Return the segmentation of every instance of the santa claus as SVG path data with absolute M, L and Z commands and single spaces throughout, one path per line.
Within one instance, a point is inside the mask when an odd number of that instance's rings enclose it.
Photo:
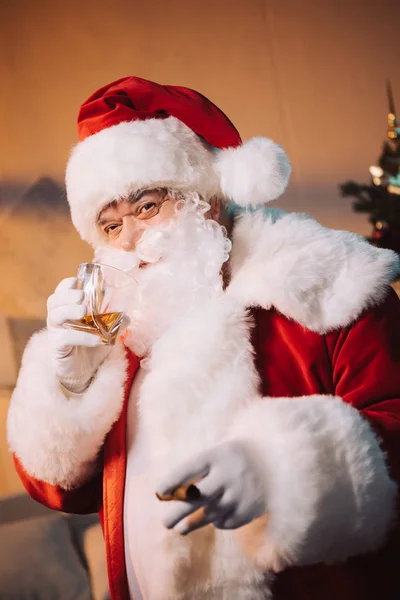
M 354 234 L 326 229 L 307 216 L 267 208 L 266 203 L 283 193 L 291 170 L 283 149 L 262 136 L 243 143 L 229 119 L 203 95 L 186 88 L 160 85 L 131 76 L 101 88 L 82 105 L 78 119 L 79 141 L 68 161 L 66 184 L 72 219 L 81 237 L 95 248 L 95 260 L 128 271 L 137 280 L 137 290 L 130 302 L 128 327 L 114 346 L 102 344 L 96 335 L 63 328 L 65 321 L 84 317 L 83 292 L 74 288 L 75 279 L 63 280 L 49 300 L 47 328 L 33 336 L 26 349 L 8 417 L 8 437 L 20 477 L 32 497 L 54 509 L 76 513 L 99 512 L 104 532 L 112 600 L 338 600 L 398 599 L 400 592 L 400 540 L 397 524 L 397 486 L 400 476 L 400 307 L 388 283 L 400 273 L 399 256 L 388 250 L 376 249 Z

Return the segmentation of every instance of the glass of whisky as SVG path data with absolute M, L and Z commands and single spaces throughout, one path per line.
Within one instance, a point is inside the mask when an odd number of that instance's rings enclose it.
M 81 331 L 89 332 L 99 336 L 104 344 L 114 344 L 118 336 L 119 331 L 127 310 L 128 306 L 134 306 L 136 290 L 136 280 L 128 274 L 114 267 L 98 263 L 83 263 L 79 265 L 75 288 L 84 291 L 84 303 L 87 309 L 87 314 L 80 320 L 68 320 L 64 323 L 64 327 Z

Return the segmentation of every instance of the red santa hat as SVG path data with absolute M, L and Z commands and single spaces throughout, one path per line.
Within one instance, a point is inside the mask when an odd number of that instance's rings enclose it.
M 224 113 L 200 93 L 184 87 L 160 85 L 134 76 L 115 81 L 98 90 L 82 104 L 78 118 L 79 142 L 72 151 L 66 170 L 67 195 L 73 222 L 83 239 L 96 246 L 103 237 L 96 223 L 101 210 L 110 203 L 138 190 L 159 187 L 167 187 L 187 192 L 197 192 L 206 200 L 217 194 L 242 206 L 254 206 L 268 202 L 282 194 L 287 184 L 291 167 L 282 148 L 267 138 L 257 137 L 242 144 L 239 133 Z

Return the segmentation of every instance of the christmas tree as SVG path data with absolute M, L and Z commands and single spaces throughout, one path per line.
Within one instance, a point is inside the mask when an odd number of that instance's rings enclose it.
M 350 181 L 340 185 L 341 195 L 355 198 L 352 206 L 355 211 L 369 214 L 369 220 L 373 228 L 372 234 L 368 241 L 377 246 L 392 249 L 400 253 L 400 125 L 396 114 L 393 95 L 390 81 L 387 81 L 387 90 L 389 109 L 387 138 L 384 142 L 378 164 L 370 167 L 371 180 L 368 185 L 360 184 Z

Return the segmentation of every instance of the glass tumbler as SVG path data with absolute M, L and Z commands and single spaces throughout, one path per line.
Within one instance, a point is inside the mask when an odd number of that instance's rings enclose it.
M 81 331 L 89 332 L 99 336 L 104 344 L 114 344 L 118 336 L 122 322 L 130 305 L 133 306 L 136 292 L 136 280 L 128 274 L 114 267 L 98 263 L 83 263 L 79 265 L 76 282 L 74 289 L 84 290 L 84 302 L 88 313 L 80 320 L 65 320 L 64 327 Z

